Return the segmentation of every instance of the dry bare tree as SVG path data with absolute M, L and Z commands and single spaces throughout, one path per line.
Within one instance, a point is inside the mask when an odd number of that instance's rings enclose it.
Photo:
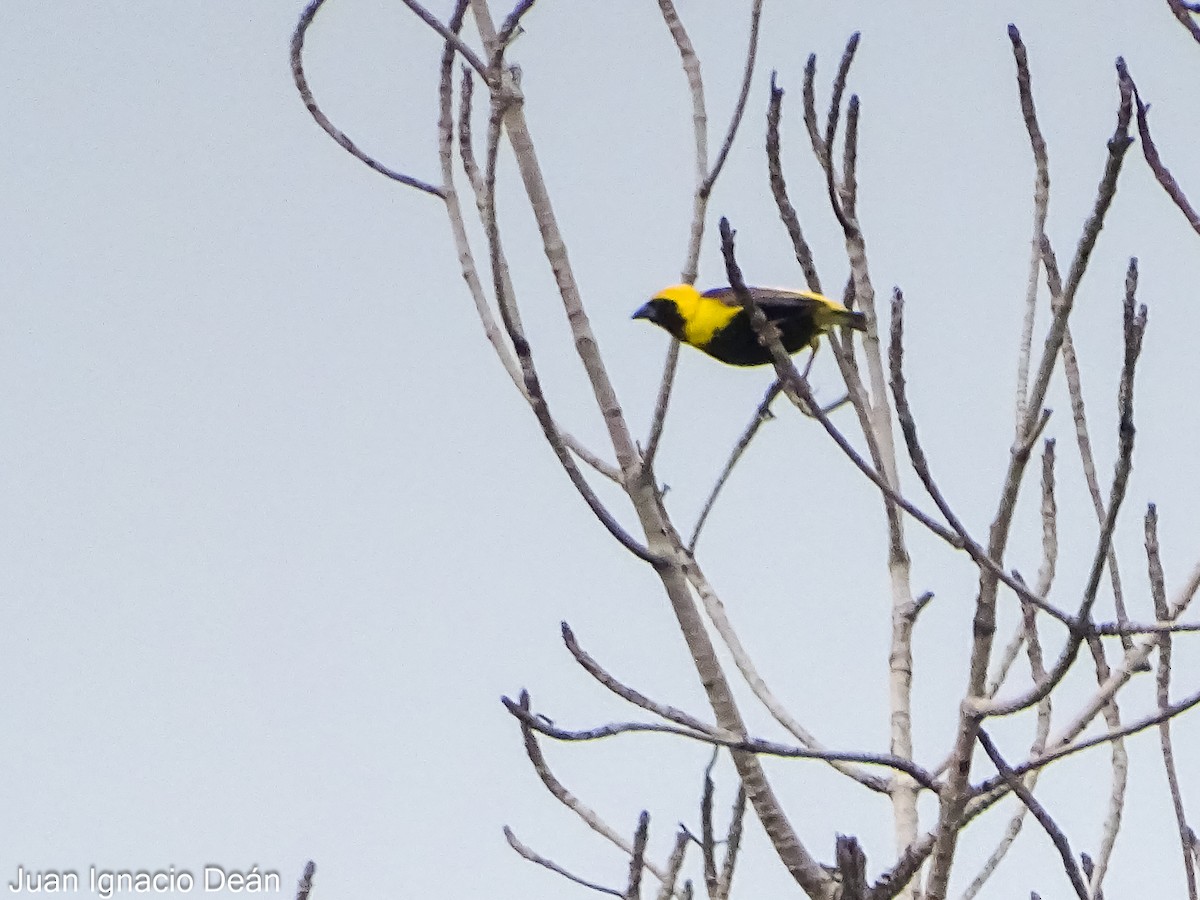
M 1116 68 L 1115 121 L 1092 209 L 1065 268 L 1047 236 L 1048 164 L 1024 45 L 1016 27 L 1009 27 L 1019 105 L 1034 160 L 1033 223 L 1009 460 L 986 535 L 971 533 L 937 483 L 912 412 L 905 379 L 904 296 L 895 288 L 887 304 L 878 301 L 857 206 L 858 97 L 845 93 L 859 38 L 852 35 L 835 71 L 827 113 L 817 114 L 816 56 L 809 57 L 802 93 L 802 118 L 844 246 L 851 276 L 841 294 L 868 322 L 861 346 L 842 333 L 829 338 L 859 430 L 847 436 L 822 408 L 745 286 L 735 253 L 734 229 L 722 218 L 719 234 L 728 279 L 772 356 L 777 379 L 753 415 L 691 532 L 680 527 L 665 505 L 654 466 L 671 398 L 679 344 L 668 353 L 650 429 L 640 443 L 630 426 L 597 345 L 534 149 L 517 70 L 509 60 L 509 46 L 534 3 L 522 0 L 497 23 L 486 0 L 457 0 L 449 20 L 441 21 L 416 0 L 404 4 L 444 45 L 438 81 L 439 115 L 435 132 L 442 171 L 428 182 L 388 167 L 360 150 L 321 110 L 306 79 L 302 54 L 307 34 L 325 0 L 311 0 L 294 34 L 291 59 L 297 87 L 317 123 L 345 149 L 377 172 L 442 202 L 453 233 L 462 273 L 489 341 L 583 502 L 636 564 L 654 569 L 712 709 L 704 714 L 672 708 L 620 681 L 563 629 L 567 649 L 596 682 L 652 718 L 570 732 L 535 712 L 527 694 L 505 702 L 523 733 L 527 754 L 548 792 L 629 857 L 628 878 L 621 887 L 605 887 L 574 874 L 505 832 L 520 855 L 596 891 L 633 899 L 647 885 L 660 899 L 691 897 L 694 887 L 682 875 L 688 854 L 697 854 L 710 900 L 729 898 L 748 804 L 798 887 L 811 899 L 945 898 L 966 825 L 1013 794 L 1019 801 L 1001 840 L 961 896 L 974 897 L 1001 862 L 1030 814 L 1061 856 L 1064 874 L 1078 898 L 1100 898 L 1128 788 L 1125 738 L 1157 725 L 1174 810 L 1188 898 L 1196 900 L 1199 845 L 1186 817 L 1170 732 L 1170 720 L 1200 702 L 1200 692 L 1171 696 L 1172 636 L 1200 628 L 1181 620 L 1200 586 L 1200 564 L 1171 592 L 1165 584 L 1153 505 L 1144 512 L 1144 529 L 1148 622 L 1130 618 L 1113 537 L 1123 509 L 1134 449 L 1135 378 L 1148 313 L 1137 301 L 1138 261 L 1130 259 L 1124 286 L 1116 465 L 1106 485 L 1095 463 L 1071 324 L 1075 301 L 1137 131 L 1146 162 L 1198 233 L 1200 220 L 1153 145 L 1144 104 L 1123 61 Z M 780 394 L 817 426 L 878 490 L 887 531 L 891 618 L 888 752 L 836 751 L 784 707 L 744 648 L 696 548 L 701 529 L 727 478 Z M 680 827 L 668 858 L 657 862 L 647 855 L 648 814 L 629 839 L 568 790 L 548 768 L 539 740 L 584 741 L 637 731 L 665 732 L 730 755 L 739 783 L 727 830 L 717 835 L 711 765 L 700 795 L 700 835 Z M 566 431 L 551 409 L 523 322 L 496 213 L 497 159 L 505 143 L 513 155 L 609 445 L 598 451 Z M 909 546 L 913 528 L 930 531 L 975 569 L 977 580 L 967 682 L 956 708 L 957 728 L 941 759 L 916 761 L 913 736 L 913 634 L 929 598 L 913 590 Z M 762 765 L 765 756 L 821 761 L 891 805 L 896 853 L 870 869 L 855 837 L 830 835 L 834 859 L 825 865 L 795 831 Z M 699 60 L 672 0 L 658 0 L 664 25 L 675 43 L 691 93 L 696 181 L 682 280 L 693 282 L 710 213 L 707 205 L 742 122 L 756 65 L 761 0 L 751 0 L 749 36 L 739 100 L 713 154 Z M 1085 581 L 1057 590 L 1067 603 L 1049 601 L 1060 550 L 1056 482 L 1060 453 L 1048 431 L 1047 391 L 1061 370 L 1073 407 L 1071 424 L 1098 525 Z M 1081 855 L 1035 793 L 1040 773 L 1075 753 L 1109 744 L 1109 809 L 1098 852 Z M 825 289 L 783 176 L 780 131 L 784 93 L 773 81 L 767 113 L 767 181 L 810 291 Z M 1021 486 L 1040 474 L 1041 559 L 1033 583 L 1025 581 L 1007 557 Z M 731 681 L 739 677 L 790 738 L 789 743 L 758 737 L 748 730 Z M 1116 701 L 1141 672 L 1157 678 L 1157 703 L 1132 715 Z M 1030 719 L 1034 736 L 1028 745 L 1002 750 L 992 724 L 1003 717 Z M 1083 701 L 1059 692 L 1069 672 L 1094 668 L 1094 688 Z M 1095 608 L 1106 573 L 1115 601 L 1115 619 L 1101 622 Z M 1169 10 L 1200 40 L 1194 5 L 1168 0 Z M 911 466 L 926 496 L 904 496 L 899 475 L 901 465 Z M 483 264 L 469 238 L 468 216 L 477 215 L 487 243 Z M 1000 608 L 1019 608 L 1017 628 L 1007 637 L 997 634 Z M 596 479 L 615 484 L 627 501 L 619 510 L 601 498 Z M 479 89 L 488 114 L 483 140 L 471 130 Z M 1049 323 L 1039 343 L 1034 340 L 1040 298 L 1049 298 Z M 917 803 L 926 792 L 936 798 L 936 814 L 922 822 Z M 712 635 L 717 634 L 737 671 L 722 666 Z M 1027 687 L 1011 687 L 1017 668 L 1028 667 Z M 1100 717 L 1101 733 L 1083 734 Z M 475 38 L 463 35 L 469 17 Z

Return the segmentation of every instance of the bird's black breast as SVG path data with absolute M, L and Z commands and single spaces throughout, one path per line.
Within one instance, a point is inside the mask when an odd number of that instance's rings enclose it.
M 743 310 L 733 317 L 727 325 L 718 331 L 703 349 L 711 356 L 730 365 L 743 366 L 763 365 L 771 362 L 770 352 L 761 345 L 750 321 L 749 314 Z M 795 353 L 809 344 L 817 331 L 810 310 L 791 307 L 783 311 L 763 307 L 764 315 L 780 330 L 782 347 L 790 354 Z

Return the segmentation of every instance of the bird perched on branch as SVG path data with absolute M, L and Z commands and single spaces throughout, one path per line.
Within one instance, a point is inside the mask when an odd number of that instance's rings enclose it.
M 740 305 L 732 287 L 718 287 L 701 293 L 692 285 L 680 284 L 663 289 L 633 314 L 633 319 L 647 319 L 665 330 L 680 341 L 693 346 L 720 361 L 734 366 L 757 366 L 772 362 L 769 350 L 760 344 L 748 311 Z M 860 331 L 866 331 L 864 315 L 818 293 L 775 288 L 749 287 L 749 292 L 770 323 L 778 329 L 783 347 L 791 355 L 809 345 L 816 352 L 820 336 L 838 324 Z

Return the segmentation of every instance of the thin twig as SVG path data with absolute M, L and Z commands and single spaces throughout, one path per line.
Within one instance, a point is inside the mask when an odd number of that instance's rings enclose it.
M 662 881 L 656 900 L 669 900 L 675 892 L 675 885 L 683 865 L 686 850 L 690 843 L 690 836 L 684 828 L 677 833 L 675 843 L 666 865 L 665 873 L 666 877 Z
M 1122 623 L 1111 622 L 1099 623 L 1093 626 L 1092 631 L 1099 636 L 1110 636 L 1114 635 L 1129 636 L 1148 634 L 1170 635 L 1171 634 L 1200 632 L 1200 623 L 1183 623 L 1164 621 L 1159 621 L 1152 623 L 1136 623 L 1132 622 Z
M 717 900 L 718 884 L 715 850 L 715 837 L 713 825 L 713 806 L 715 787 L 712 777 L 712 772 L 719 755 L 719 749 L 715 747 L 709 761 L 705 768 L 700 806 L 701 831 L 700 844 L 705 884 L 710 900 Z
M 649 815 L 647 811 L 642 811 L 639 817 L 639 821 L 633 844 L 633 853 L 630 860 L 627 888 L 624 894 L 625 900 L 639 900 L 642 875 L 645 868 L 645 852 L 648 839 Z
M 722 170 L 731 149 L 746 108 L 756 61 L 762 5 L 763 0 L 753 0 L 751 8 L 750 33 L 740 92 L 723 143 L 709 172 L 697 192 L 704 198 L 709 197 L 714 185 Z
M 1043 456 L 1042 508 L 1043 528 L 1043 560 L 1038 583 L 1039 593 L 1046 594 L 1053 579 L 1054 562 L 1057 557 L 1056 509 L 1054 497 L 1054 441 L 1046 440 Z M 1020 803 L 1012 815 L 998 844 L 962 896 L 961 900 L 972 900 L 1002 862 L 1022 829 L 1028 807 Z M 1015 647 L 1018 652 L 1021 643 L 1026 645 L 1031 677 L 1035 683 L 1046 677 L 1043 654 L 1037 627 L 1036 609 L 1031 604 L 1022 604 L 1022 617 L 1019 634 L 1020 641 L 1014 641 L 1004 653 Z M 1052 709 L 1051 696 L 1047 695 L 1038 703 L 1036 732 L 1028 756 L 1033 757 L 1043 753 L 1050 729 Z M 1026 776 L 1025 785 L 1030 792 L 1034 791 L 1039 773 L 1035 770 Z M 1005 665 L 996 681 L 989 685 L 989 696 L 994 695 L 1008 670 Z
M 530 10 L 534 4 L 535 0 L 518 0 L 517 4 L 505 19 L 497 35 L 497 52 L 503 52 L 509 45 L 520 28 L 520 23 L 523 18 Z
M 851 220 L 857 220 L 857 170 L 858 132 L 860 112 L 860 99 L 857 94 L 852 94 L 849 99 L 847 110 L 846 135 L 843 156 L 843 167 L 840 193 L 843 209 Z
M 806 62 L 802 92 L 803 118 L 815 157 L 823 168 L 826 164 L 827 151 L 818 126 L 815 102 L 815 90 L 816 54 L 810 54 Z
M 520 718 L 525 750 L 534 770 L 550 794 L 579 817 L 590 828 L 627 854 L 632 855 L 633 847 L 627 840 L 601 819 L 599 815 L 568 790 L 551 772 L 527 718 Z M 646 866 L 659 881 L 664 883 L 668 881 L 665 871 L 647 861 Z M 523 691 L 520 700 L 522 709 L 528 714 L 529 696 Z
M 1200 12 L 1196 3 L 1188 3 L 1183 0 L 1167 0 L 1167 4 L 1179 22 L 1186 28 L 1196 41 L 1200 44 L 1200 24 L 1188 14 Z
M 479 279 L 456 192 L 451 167 L 452 128 L 450 114 L 450 76 L 454 55 L 454 49 L 447 44 L 442 63 L 441 105 L 443 109 L 439 129 L 439 153 L 442 163 L 447 209 L 464 276 L 487 339 L 500 360 L 510 378 L 525 399 L 530 402 L 521 370 L 486 299 Z M 474 155 L 471 124 L 473 85 L 472 70 L 463 66 L 458 122 L 460 159 L 473 191 L 481 220 L 486 221 L 488 204 L 485 181 Z M 586 464 L 618 485 L 624 483 L 621 474 L 616 467 L 601 459 L 570 432 L 559 427 L 559 432 L 567 448 Z M 507 296 L 513 296 L 513 289 L 503 248 L 497 240 L 496 251 Z M 457 29 L 461 24 L 468 0 L 459 0 L 450 21 L 451 27 Z
M 853 235 L 858 235 L 858 226 L 843 207 L 838 195 L 836 176 L 833 163 L 833 144 L 840 115 L 840 106 L 850 68 L 861 36 L 858 31 L 851 35 L 845 48 L 834 80 L 823 143 L 825 148 L 824 161 L 827 191 L 833 211 L 848 239 Z
M 1042 805 L 1036 799 L 1005 761 L 997 748 L 985 730 L 978 729 L 978 740 L 1006 783 L 1043 827 L 1059 852 L 1067 875 L 1080 900 L 1089 900 L 1089 893 L 1069 845 L 1067 837 Z
M 693 217 L 686 260 L 681 275 L 682 282 L 692 284 L 697 277 L 699 252 L 707 213 L 707 202 L 729 154 L 745 111 L 756 61 L 762 0 L 752 0 L 750 32 L 741 88 L 723 143 L 710 169 L 707 159 L 707 120 L 704 95 L 698 58 L 670 0 L 661 0 L 660 8 L 679 50 L 692 97 L 698 183 L 693 204 Z M 669 347 L 644 455 L 648 465 L 652 465 L 660 443 L 678 363 L 679 343 L 673 339 Z
M 1123 73 L 1132 87 L 1136 103 L 1136 120 L 1144 156 L 1154 175 L 1174 203 L 1184 215 L 1193 229 L 1200 235 L 1200 214 L 1191 205 L 1185 193 L 1164 163 L 1150 133 L 1147 115 L 1150 107 L 1143 102 L 1137 89 L 1127 70 L 1123 68 Z M 1200 25 L 1189 19 L 1194 27 L 1200 29 Z
M 695 525 L 687 547 L 689 553 L 694 554 L 701 531 L 720 493 L 735 467 L 762 425 L 773 418 L 769 407 L 782 389 L 781 383 L 776 379 L 768 389 L 743 433 L 735 445 L 722 471 L 704 504 Z
M 706 103 L 699 60 L 685 28 L 671 0 L 659 0 L 660 11 L 679 52 L 692 103 L 694 162 L 697 188 L 693 196 L 693 210 L 687 249 L 680 279 L 685 283 L 694 284 L 698 271 L 698 262 L 707 209 L 707 193 L 702 194 L 700 188 L 707 182 L 709 173 Z M 643 456 L 647 467 L 652 467 L 660 444 L 678 365 L 679 343 L 672 337 L 665 361 Z
M 1023 427 L 1026 419 L 1028 380 L 1041 258 L 1041 246 L 1048 210 L 1050 184 L 1047 149 L 1037 117 L 1032 93 L 1031 80 L 1026 49 L 1016 25 L 1009 24 L 1008 34 L 1013 47 L 1020 103 L 1035 162 L 1034 214 L 1032 246 L 1018 361 L 1016 396 L 1016 420 L 1018 429 Z M 1018 430 L 1017 440 L 1023 436 Z
M 697 266 L 704 226 L 707 195 L 702 196 L 699 188 L 707 181 L 709 173 L 707 129 L 707 117 L 703 84 L 699 60 L 672 0 L 658 0 L 661 14 L 679 52 L 683 69 L 688 83 L 692 106 L 694 161 L 697 189 L 693 198 L 693 214 L 689 232 L 689 243 L 681 280 L 687 283 L 694 283 L 697 275 Z
M 730 654 L 741 675 L 754 694 L 777 722 L 789 732 L 803 745 L 813 750 L 824 751 L 828 749 L 793 717 L 774 694 L 759 673 L 725 612 L 724 606 L 696 561 L 692 558 L 687 567 L 687 577 L 699 596 L 705 612 Z M 841 762 L 830 762 L 832 767 L 872 791 L 885 794 L 890 791 L 887 780 Z
M 891 754 L 878 754 L 856 751 L 841 752 L 797 747 L 765 740 L 699 732 L 679 726 L 661 723 L 637 722 L 612 723 L 585 730 L 570 730 L 561 728 L 530 712 L 523 702 L 526 695 L 523 691 L 521 702 L 505 697 L 500 700 L 514 717 L 518 718 L 524 727 L 558 740 L 570 742 L 592 741 L 628 733 L 663 733 L 681 736 L 712 745 L 755 754 L 785 758 L 810 759 L 832 762 L 848 762 L 885 767 L 906 774 L 923 787 L 936 792 L 939 786 L 933 777 L 918 764 Z
M 1190 829 L 1187 822 L 1175 761 L 1169 719 L 1159 724 L 1160 744 L 1169 790 L 1180 838 L 1189 900 L 1197 900 L 1197 888 L 1196 873 L 1189 838 Z M 1165 580 L 1159 548 L 1156 507 L 1150 503 L 1145 518 L 1144 533 L 1151 592 L 1156 617 L 1168 616 Z M 1172 652 L 1172 641 L 1169 634 L 1164 634 L 1159 642 L 1156 681 L 1156 698 L 1160 710 L 1170 707 L 1170 687 Z
M 1074 619 L 1079 626 L 1089 624 L 1100 581 L 1111 547 L 1119 510 L 1124 498 L 1131 470 L 1134 445 L 1133 404 L 1133 379 L 1145 326 L 1145 307 L 1141 307 L 1141 315 L 1126 320 L 1126 351 L 1122 369 L 1119 399 L 1118 457 L 1096 551 L 1080 605 Z M 1073 663 L 1082 641 L 1089 636 L 1087 627 L 1073 627 L 1070 637 L 1057 662 L 1047 677 L 1019 697 L 1005 701 L 992 701 L 981 707 L 985 715 L 1008 715 L 1026 708 L 1049 694 L 1063 678 Z M 1127 279 L 1127 290 L 1129 297 L 1137 279 L 1131 274 Z M 1130 272 L 1136 274 L 1136 261 L 1131 261 Z
M 1116 190 L 1117 178 L 1130 141 L 1128 132 L 1132 111 L 1132 97 L 1128 85 L 1119 80 L 1119 101 L 1116 127 L 1107 147 L 1109 151 L 1092 212 L 1084 226 L 1059 307 L 1054 312 L 1035 379 L 1027 401 L 1026 419 L 1016 431 L 1026 439 L 1016 443 L 1010 456 L 986 550 L 986 559 L 1001 560 L 1007 546 L 1018 493 L 1032 446 L 1029 441 L 1041 412 L 1076 292 L 1084 274 Z M 996 624 L 997 578 L 990 568 L 981 575 L 973 622 L 973 637 L 967 690 L 951 757 L 950 774 L 943 793 L 927 883 L 928 900 L 945 900 L 960 827 L 970 796 L 968 781 L 972 754 L 982 717 L 976 704 L 984 702 Z M 1073 661 L 1081 639 L 1073 628 L 1068 649 L 1046 681 L 1046 687 L 1053 687 Z M 1099 566 L 1094 565 L 1077 621 L 1087 622 L 1104 562 L 1101 556 Z M 1119 499 L 1116 488 L 1123 490 L 1124 478 L 1115 482 L 1109 511 L 1113 527 Z M 1034 690 L 1020 699 L 1028 705 L 1038 702 L 1046 694 Z M 1100 548 L 1106 557 L 1112 528 L 1101 533 Z
M 649 433 L 643 454 L 646 465 L 652 466 L 657 454 L 663 433 L 675 376 L 677 372 L 680 347 L 680 342 L 672 336 L 669 344 L 657 395 Z
M 490 85 L 494 84 L 494 74 L 462 39 L 457 32 L 439 20 L 420 3 L 415 0 L 401 0 L 409 9 L 453 47 L 480 75 Z
M 444 199 L 445 189 L 388 167 L 360 149 L 344 132 L 337 128 L 321 109 L 314 98 L 303 67 L 303 49 L 308 28 L 326 0 L 312 0 L 302 13 L 291 39 L 290 60 L 294 83 L 308 111 L 319 126 L 345 150 L 375 171 L 401 184 Z
M 306 864 L 297 886 L 296 900 L 308 900 L 313 884 L 316 868 L 314 861 L 309 860 Z
M 747 803 L 745 787 L 740 782 L 732 809 L 730 822 L 725 841 L 725 852 L 718 884 L 717 900 L 728 900 L 731 890 L 732 880 L 740 850 L 744 819 Z
M 974 561 L 1000 582 L 1011 588 L 1021 599 L 1032 603 L 1069 627 L 1075 624 L 1070 616 L 1029 591 L 1026 587 L 1000 567 L 979 544 L 941 525 L 905 498 L 863 459 L 815 401 L 808 386 L 776 337 L 766 341 L 786 396 L 802 411 L 809 410 L 852 463 L 893 503 L 954 548 L 966 551 Z M 761 340 L 769 336 L 771 327 L 748 292 L 733 254 L 733 232 L 726 219 L 721 218 L 722 247 L 731 284 L 736 280 L 741 284 L 742 292 L 737 296 L 750 313 L 752 323 Z M 1035 441 L 1047 420 L 1043 417 L 1039 427 L 1031 436 Z
M 812 250 L 804 236 L 798 215 L 788 195 L 781 159 L 780 125 L 784 90 L 776 85 L 776 73 L 772 72 L 771 89 L 767 117 L 767 133 L 766 144 L 769 182 L 780 216 L 791 239 L 796 258 L 803 272 L 809 290 L 821 294 L 821 283 L 815 265 Z
M 524 333 L 516 303 L 501 255 L 495 186 L 499 144 L 502 122 L 509 108 L 505 99 L 494 100 L 489 123 L 484 183 L 485 187 L 484 230 L 489 246 L 494 288 L 501 316 L 521 368 L 526 395 L 545 437 L 570 480 L 584 501 L 612 536 L 638 558 L 653 564 L 659 561 L 648 549 L 630 535 L 606 507 L 582 474 L 560 433 L 545 398 L 533 359 L 530 345 Z M 632 460 L 623 442 L 629 438 L 623 422 L 614 422 L 606 416 L 617 455 L 622 462 L 632 465 Z M 581 352 L 588 361 L 598 402 L 611 391 L 600 362 Z M 578 329 L 576 343 L 585 342 L 594 347 L 594 340 L 580 307 L 580 315 L 570 317 L 574 329 Z M 573 300 L 564 302 L 573 309 L 579 298 L 560 284 L 564 298 L 573 296 Z M 560 278 L 569 280 L 569 276 L 559 271 Z M 554 227 L 551 222 L 542 224 L 547 228 Z
M 1062 349 L 1063 367 L 1069 394 L 1082 468 L 1098 521 L 1102 525 L 1105 518 L 1105 504 L 1099 485 L 1087 422 L 1079 366 L 1069 326 L 1064 331 Z M 1128 619 L 1122 588 L 1116 551 L 1110 546 L 1108 558 L 1108 565 L 1118 624 Z M 1061 296 L 1061 286 L 1057 284 L 1057 267 L 1049 240 L 1043 235 L 1043 247 L 1052 301 L 1056 303 Z M 1126 321 L 1130 319 L 1137 278 L 1136 261 L 1131 261 L 1127 274 L 1125 295 Z M 1132 646 L 1130 637 L 1123 636 L 1123 644 L 1127 652 Z
M 570 872 L 558 864 L 536 852 L 521 842 L 508 825 L 503 827 L 503 832 L 510 847 L 525 859 L 550 870 L 570 881 L 598 892 L 622 898 L 626 896 L 624 892 L 589 881 Z
M 603 668 L 597 661 L 581 648 L 567 622 L 562 622 L 561 629 L 563 640 L 568 650 L 579 664 L 602 685 L 626 701 L 685 728 L 703 733 L 712 734 L 718 733 L 715 728 L 686 713 L 671 706 L 654 701 L 618 680 Z
M 1060 736 L 1047 743 L 1051 748 L 1041 755 L 1014 766 L 1012 771 L 1018 776 L 1040 769 L 1067 756 L 1135 734 L 1173 718 L 1200 704 L 1200 690 L 1163 709 L 1126 724 L 1114 731 L 1105 732 L 1089 738 L 1068 743 Z M 971 791 L 979 797 L 994 790 L 1002 783 L 1002 779 L 993 778 L 985 780 Z M 1066 730 L 1077 731 L 1077 724 L 1073 723 Z
M 1040 596 L 1048 596 L 1056 573 L 1058 549 L 1057 530 L 1057 505 L 1055 497 L 1055 439 L 1049 438 L 1044 441 L 1042 460 L 1042 495 L 1041 508 L 1042 530 L 1042 561 L 1039 567 L 1038 580 L 1034 592 Z M 1018 624 L 1013 637 L 1002 653 L 997 669 L 988 685 L 986 694 L 989 698 L 994 697 L 1006 680 L 1009 671 L 1025 640 L 1030 627 L 1024 616 Z
M 868 893 L 868 887 L 866 881 L 866 855 L 855 836 L 838 834 L 835 839 L 835 865 L 841 877 L 842 889 L 841 900 L 865 900 Z
M 897 286 L 893 291 L 891 311 L 891 330 L 889 348 L 890 383 L 897 414 L 912 466 L 926 491 L 950 526 L 965 542 L 970 540 L 966 528 L 956 515 L 934 480 L 918 436 L 915 421 L 908 401 L 903 366 L 904 299 L 902 291 Z
M 1086 870 L 1090 896 L 1097 898 L 1102 897 L 1102 885 L 1120 828 L 1124 807 L 1128 778 L 1128 755 L 1121 737 L 1110 742 L 1112 777 L 1108 811 L 1101 830 L 1101 847 L 1090 870 Z M 1087 641 L 1095 663 L 1097 682 L 1102 686 L 1111 675 L 1100 639 L 1091 636 Z M 1104 718 L 1110 730 L 1118 730 L 1122 724 L 1117 699 L 1113 698 L 1103 709 Z
M 1085 852 L 1080 852 L 1080 866 L 1084 876 L 1087 880 L 1089 885 L 1095 885 L 1095 888 L 1089 888 L 1091 900 L 1105 900 L 1102 887 L 1095 884 L 1095 874 L 1097 870 L 1097 866 L 1089 854 Z

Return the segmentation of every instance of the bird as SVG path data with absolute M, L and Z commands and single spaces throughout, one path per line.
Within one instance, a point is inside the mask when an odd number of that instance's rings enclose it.
M 732 287 L 719 287 L 701 292 L 688 283 L 665 287 L 634 312 L 632 319 L 646 319 L 662 328 L 679 340 L 726 364 L 743 367 L 766 365 L 772 362 L 770 351 L 760 343 L 747 310 L 741 306 Z M 866 317 L 819 293 L 778 288 L 748 287 L 749 292 L 768 320 L 779 330 L 781 343 L 790 355 L 808 346 L 816 353 L 820 336 L 838 324 L 860 331 L 866 331 Z

